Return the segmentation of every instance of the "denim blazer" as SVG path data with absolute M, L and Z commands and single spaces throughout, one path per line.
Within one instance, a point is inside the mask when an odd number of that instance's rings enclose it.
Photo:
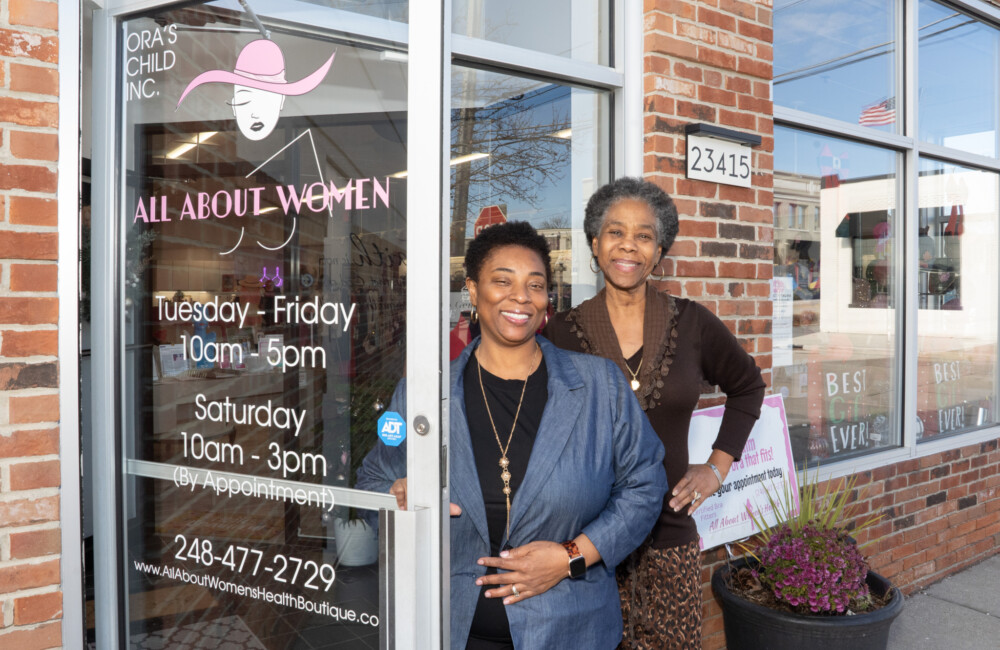
M 510 545 L 516 547 L 536 540 L 562 542 L 585 533 L 601 554 L 602 561 L 591 566 L 581 579 L 566 578 L 545 593 L 506 607 L 515 649 L 520 650 L 562 648 L 615 648 L 623 630 L 614 568 L 648 536 L 660 512 L 667 485 L 663 462 L 664 450 L 621 372 L 609 359 L 561 350 L 540 336 L 538 338 L 548 371 L 548 398 L 522 484 L 514 496 L 510 516 Z M 480 588 L 474 582 L 487 571 L 475 562 L 490 553 L 486 514 L 470 438 L 464 402 L 463 370 L 478 342 L 476 338 L 451 365 L 449 458 L 451 501 L 462 507 L 463 515 L 451 518 L 451 647 L 462 650 L 466 645 Z M 406 442 L 393 448 L 379 442 L 363 462 L 356 488 L 387 492 L 393 481 L 406 475 Z M 405 414 L 405 379 L 396 390 L 390 409 Z

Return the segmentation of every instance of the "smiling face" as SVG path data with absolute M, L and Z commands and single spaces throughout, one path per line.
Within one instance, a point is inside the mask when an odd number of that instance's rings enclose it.
M 262 140 L 272 132 L 276 125 L 285 99 L 284 95 L 272 92 L 239 85 L 235 85 L 232 106 L 239 130 L 250 140 Z
M 477 280 L 468 277 L 466 282 L 470 295 L 471 303 L 477 308 L 484 343 L 498 344 L 507 347 L 517 346 L 532 341 L 544 318 L 548 304 L 546 268 L 538 253 L 522 246 L 509 245 L 496 248 L 484 261 Z
M 662 256 L 662 248 L 657 242 L 656 219 L 649 205 L 638 199 L 623 199 L 613 204 L 606 213 L 598 235 L 592 242 L 592 251 L 610 287 L 625 291 L 631 291 L 643 286 L 645 281 Z

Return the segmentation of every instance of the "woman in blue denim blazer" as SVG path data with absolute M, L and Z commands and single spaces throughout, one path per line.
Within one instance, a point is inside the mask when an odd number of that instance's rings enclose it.
M 616 647 L 623 631 L 614 568 L 647 537 L 660 511 L 667 485 L 663 464 L 663 448 L 619 369 L 607 359 L 564 351 L 536 335 L 548 305 L 549 254 L 547 242 L 527 224 L 513 222 L 489 228 L 470 244 L 466 262 L 471 303 L 477 308 L 482 333 L 451 365 L 450 414 L 450 486 L 454 512 L 462 511 L 451 520 L 451 642 L 453 648 L 575 648 L 600 649 Z M 405 508 L 406 448 L 377 444 L 360 469 L 357 488 L 394 493 Z M 392 411 L 405 412 L 405 379 L 393 397 Z

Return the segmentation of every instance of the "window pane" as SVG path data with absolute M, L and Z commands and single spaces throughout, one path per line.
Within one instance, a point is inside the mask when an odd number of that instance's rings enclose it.
M 919 68 L 918 91 L 919 138 L 925 141 L 991 157 L 997 155 L 998 109 L 998 58 L 1000 54 L 1000 31 L 948 6 L 925 0 L 919 3 Z
M 553 272 L 549 289 L 552 308 L 557 311 L 571 307 L 596 293 L 596 277 L 589 267 L 591 254 L 583 233 L 583 209 L 587 199 L 597 187 L 608 179 L 608 149 L 609 94 L 475 69 L 455 66 L 452 73 L 451 234 L 451 300 L 452 352 L 454 357 L 476 333 L 474 325 L 470 329 L 468 296 L 464 289 L 464 257 L 467 243 L 483 228 L 502 221 L 527 221 L 549 240 Z
M 610 65 L 609 8 L 611 3 L 598 0 L 508 0 L 488 2 L 484 0 L 453 0 L 453 33 L 556 55 L 590 63 Z
M 939 435 L 958 433 L 995 423 L 998 269 L 997 252 L 998 200 L 998 180 L 996 174 L 924 159 L 920 164 L 918 274 L 919 299 L 918 332 L 918 414 L 922 427 L 919 436 L 923 441 Z
M 772 290 L 773 307 L 773 389 L 784 396 L 794 456 L 798 462 L 853 456 L 899 444 L 894 363 L 897 250 L 897 156 L 892 152 L 839 139 L 780 127 L 775 129 L 775 202 L 793 206 L 788 219 L 775 215 L 775 263 Z M 806 207 L 818 212 L 818 219 L 797 220 L 795 212 Z
M 890 0 L 778 0 L 774 10 L 774 101 L 779 105 L 888 131 L 896 131 L 895 67 L 896 63 L 894 1 Z

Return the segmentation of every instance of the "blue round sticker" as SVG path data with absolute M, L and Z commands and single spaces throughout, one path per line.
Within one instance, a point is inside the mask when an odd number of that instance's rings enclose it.
M 388 446 L 399 446 L 406 436 L 406 427 L 404 419 L 396 412 L 387 411 L 378 418 L 378 437 Z

